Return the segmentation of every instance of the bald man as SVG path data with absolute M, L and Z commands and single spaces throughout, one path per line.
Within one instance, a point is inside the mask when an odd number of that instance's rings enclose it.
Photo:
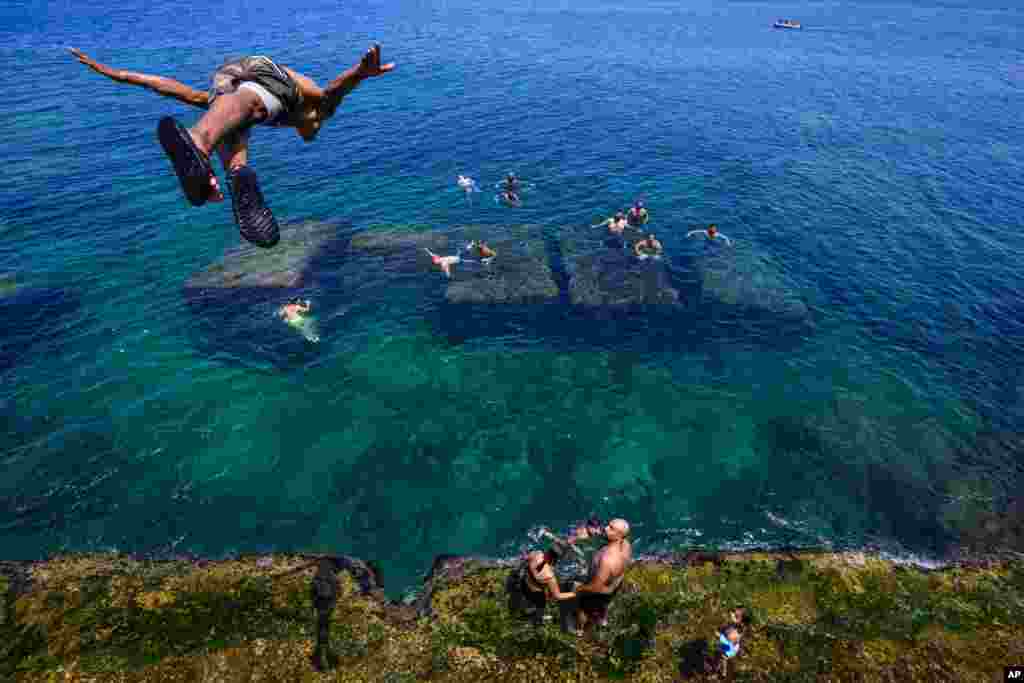
M 617 593 L 621 585 L 625 570 L 632 558 L 632 546 L 627 539 L 631 528 L 626 520 L 618 518 L 610 521 L 602 530 L 608 542 L 593 557 L 588 580 L 584 583 L 574 583 L 574 590 L 577 594 L 576 609 L 577 634 L 589 633 L 595 625 L 603 625 L 607 623 L 608 608 L 612 599 Z

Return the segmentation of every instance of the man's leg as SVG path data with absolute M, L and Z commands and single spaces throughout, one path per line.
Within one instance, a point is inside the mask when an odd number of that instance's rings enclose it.
M 247 89 L 241 89 L 233 93 L 221 95 L 215 99 L 211 107 L 189 131 L 197 147 L 208 156 L 227 137 L 237 131 L 246 129 L 250 125 L 261 122 L 268 116 L 268 112 L 260 96 Z
M 212 150 L 219 147 L 221 142 L 235 134 L 247 131 L 249 126 L 264 120 L 269 114 L 265 104 L 257 94 L 248 89 L 241 89 L 236 92 L 223 94 L 215 98 L 209 109 L 192 129 L 186 129 L 172 117 L 163 117 L 158 127 L 158 137 L 173 165 L 186 196 L 193 205 L 200 205 L 209 200 L 220 201 L 224 198 L 216 177 L 210 167 L 209 160 Z M 233 142 L 228 142 L 231 149 L 235 146 Z
M 248 165 L 248 147 L 249 133 L 248 129 L 237 129 L 223 137 L 217 149 L 229 179 L 233 210 L 240 234 L 247 241 L 261 247 L 268 248 L 273 246 L 279 241 L 279 226 L 271 211 L 265 202 L 255 174 Z
M 241 167 L 248 164 L 248 153 L 249 131 L 245 130 L 225 136 L 217 149 L 226 173 L 229 177 Z

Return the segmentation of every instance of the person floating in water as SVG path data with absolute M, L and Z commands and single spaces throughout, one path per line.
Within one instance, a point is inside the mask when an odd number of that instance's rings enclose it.
M 440 256 L 432 252 L 431 250 L 424 248 L 425 251 L 430 255 L 433 265 L 438 266 L 445 274 L 449 278 L 451 278 L 451 266 L 452 266 L 461 262 L 461 257 L 457 255 L 447 256 Z
M 660 258 L 663 251 L 662 245 L 655 237 L 654 233 L 649 233 L 646 238 L 642 239 L 635 243 L 634 248 L 634 252 L 637 257 L 641 259 L 654 258 Z
M 169 78 L 112 68 L 96 61 L 78 49 L 70 48 L 70 52 L 83 64 L 100 74 L 118 82 L 143 86 L 157 93 L 206 110 L 194 127 L 186 128 L 170 115 L 161 119 L 157 128 L 158 138 L 177 175 L 186 198 L 196 207 L 211 201 L 222 201 L 224 197 L 210 162 L 210 154 L 217 149 L 230 181 L 233 211 L 242 237 L 253 244 L 268 248 L 279 242 L 279 225 L 264 201 L 255 173 L 248 165 L 249 130 L 255 124 L 279 127 L 293 127 L 306 142 L 313 141 L 324 123 L 332 117 L 343 98 L 365 79 L 385 74 L 394 69 L 394 63 L 381 64 L 380 45 L 374 45 L 358 63 L 341 74 L 322 89 L 312 80 L 264 56 L 250 56 L 227 62 L 216 70 L 210 91 L 204 92 Z
M 626 245 L 623 236 L 627 223 L 624 212 L 620 211 L 613 216 L 590 227 L 594 228 L 603 226 L 607 226 L 608 233 L 608 237 L 604 242 L 607 247 L 611 248 L 624 249 Z
M 471 201 L 471 193 L 479 191 L 475 181 L 470 176 L 459 175 L 457 181 L 458 185 L 465 193 L 467 201 Z
M 311 311 L 311 304 L 309 300 L 293 299 L 278 310 L 278 314 L 286 323 L 300 331 L 307 340 L 314 343 L 318 343 L 320 339 L 315 330 L 315 326 L 312 319 L 308 317 Z
M 504 181 L 504 185 L 503 189 L 508 192 L 518 195 L 521 189 L 521 185 L 519 180 L 514 173 L 510 172 L 506 177 Z
M 642 201 L 638 199 L 627 213 L 627 220 L 629 225 L 633 227 L 638 227 L 646 224 L 649 220 L 649 214 Z
M 521 192 L 522 186 L 515 174 L 510 172 L 503 181 L 499 184 L 500 190 L 499 197 L 501 201 L 514 206 L 521 206 Z
M 604 220 L 597 224 L 590 226 L 594 228 L 606 226 L 611 234 L 617 236 L 621 236 L 627 226 L 627 219 L 624 212 L 620 211 L 615 214 L 615 215 Z
M 727 245 L 731 246 L 731 242 L 728 237 L 718 232 L 716 224 L 710 224 L 706 230 L 694 230 L 687 233 L 688 238 L 695 235 L 704 235 L 708 240 L 713 241 L 717 239 L 721 239 L 725 241 Z
M 466 250 L 470 252 L 479 259 L 482 263 L 487 264 L 497 255 L 497 252 L 490 248 L 485 242 L 474 240 L 469 243 L 466 247 Z

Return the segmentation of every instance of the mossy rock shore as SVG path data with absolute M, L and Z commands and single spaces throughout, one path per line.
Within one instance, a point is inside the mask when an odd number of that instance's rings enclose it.
M 44 562 L 0 562 L 0 680 L 33 681 L 485 681 L 651 681 L 712 680 L 706 673 L 687 668 L 687 660 L 703 654 L 733 605 L 747 605 L 754 619 L 744 635 L 741 652 L 722 675 L 736 681 L 1001 681 L 1004 665 L 1024 662 L 1024 561 L 985 561 L 927 570 L 857 553 L 688 553 L 639 560 L 628 570 L 622 593 L 612 605 L 610 623 L 586 640 L 559 631 L 556 609 L 548 607 L 554 619 L 539 628 L 510 615 L 503 590 L 512 562 L 446 556 L 437 560 L 418 600 L 405 603 L 387 602 L 373 574 L 343 571 L 338 574 L 338 600 L 332 612 L 331 647 L 337 658 L 336 668 L 320 673 L 310 665 L 317 632 L 309 587 L 317 565 L 311 556 L 279 555 L 212 561 L 189 559 L 146 561 L 117 555 L 59 556 Z

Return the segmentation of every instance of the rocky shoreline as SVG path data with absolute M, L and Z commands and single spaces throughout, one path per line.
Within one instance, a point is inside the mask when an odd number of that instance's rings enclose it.
M 269 555 L 211 561 L 195 558 L 149 560 L 113 554 L 58 556 L 42 562 L 0 562 L 0 679 L 23 681 L 299 681 L 502 681 L 711 680 L 708 674 L 687 669 L 687 657 L 700 652 L 733 605 L 747 605 L 754 619 L 739 654 L 724 673 L 730 680 L 999 681 L 1004 665 L 1024 662 L 1024 560 L 980 558 L 931 569 L 887 560 L 866 553 L 693 551 L 641 558 L 627 571 L 623 592 L 613 606 L 610 623 L 592 639 L 576 640 L 550 623 L 537 628 L 514 618 L 506 607 L 504 583 L 516 561 L 447 555 L 436 556 L 419 592 L 400 602 L 385 599 L 382 574 L 376 564 L 347 556 Z M 316 671 L 317 611 L 311 587 L 326 561 L 337 570 L 328 620 L 333 669 Z

